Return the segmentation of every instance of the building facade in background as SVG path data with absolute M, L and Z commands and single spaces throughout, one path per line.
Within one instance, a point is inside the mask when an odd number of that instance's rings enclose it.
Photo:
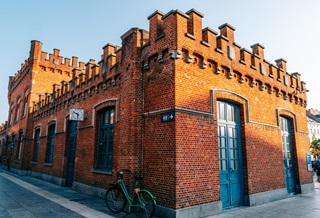
M 299 73 L 287 73 L 285 59 L 277 59 L 274 65 L 264 58 L 264 47 L 260 44 L 253 44 L 250 51 L 236 43 L 234 37 L 235 28 L 229 24 L 220 25 L 218 32 L 208 27 L 202 28 L 202 14 L 193 9 L 185 13 L 178 10 L 173 10 L 165 14 L 158 10 L 149 16 L 149 31 L 134 27 L 121 36 L 122 46 L 107 44 L 98 63 L 91 59 L 86 63 L 78 62 L 76 57 L 62 58 L 56 48 L 52 55 L 42 51 L 42 42 L 31 41 L 30 55 L 16 75 L 9 78 L 8 99 L 10 107 L 5 135 L 5 144 L 2 148 L 2 160 L 11 154 L 11 170 L 17 173 L 34 176 L 60 185 L 71 186 L 77 190 L 103 197 L 104 191 L 116 179 L 115 170 L 128 168 L 145 178 L 143 184 L 157 197 L 156 215 L 160 217 L 198 217 L 221 213 L 223 209 L 245 205 L 253 206 L 288 197 L 292 194 L 305 193 L 314 191 L 312 173 L 307 171 L 306 156 L 309 151 L 308 128 L 306 114 L 306 84 L 301 81 Z
M 0 125 L 0 164 L 2 164 L 7 160 L 2 158 L 4 156 L 6 155 L 3 155 L 3 152 L 6 153 L 6 135 L 7 137 L 6 130 L 6 123 Z
M 308 109 L 307 112 L 308 127 L 309 131 L 309 137 L 311 143 L 313 140 L 320 139 L 320 111 L 316 109 Z

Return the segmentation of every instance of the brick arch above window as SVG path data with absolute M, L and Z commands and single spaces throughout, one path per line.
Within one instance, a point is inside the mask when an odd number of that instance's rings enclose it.
M 25 86 L 24 93 L 24 97 L 28 96 L 30 93 L 30 86 L 29 84 L 26 88 Z
M 227 90 L 218 89 L 215 89 L 211 90 L 211 104 L 213 104 L 218 100 L 230 101 L 230 102 L 238 104 L 238 105 L 241 104 L 243 108 L 243 114 L 245 122 L 246 122 L 258 125 L 266 126 L 274 128 L 279 128 L 278 122 L 277 121 L 278 117 L 276 113 L 276 111 L 272 112 L 270 112 L 269 116 L 274 116 L 274 124 L 270 123 L 264 123 L 260 121 L 256 121 L 251 119 L 250 114 L 251 109 L 249 100 L 243 96 L 237 93 Z
M 287 109 L 282 108 L 278 108 L 276 109 L 277 119 L 277 123 L 280 129 L 280 117 L 285 117 L 291 119 L 292 119 L 294 127 L 294 129 L 297 133 L 298 132 L 306 134 L 309 134 L 308 130 L 304 131 L 300 131 L 302 130 L 298 127 L 300 127 L 297 122 L 297 115 L 293 112 Z
M 35 128 L 34 126 L 33 133 L 33 139 L 35 136 L 35 132 L 38 130 L 40 130 L 40 134 L 41 136 L 42 126 L 40 123 L 39 126 L 38 124 Z
M 47 126 L 51 126 L 50 125 L 58 123 L 57 122 L 57 120 L 55 119 L 52 120 L 47 123 Z
M 216 105 L 215 103 L 218 101 L 225 101 L 230 102 L 239 106 L 240 106 L 240 110 L 244 110 L 243 111 L 244 120 L 247 122 L 251 122 L 250 120 L 249 105 L 248 100 L 244 97 L 236 93 L 226 90 L 214 89 L 216 90 L 211 90 L 211 102 L 212 106 L 211 107 L 213 111 L 211 112 L 214 113 L 214 109 Z
M 17 102 L 13 101 L 10 103 L 10 110 L 11 110 L 15 107 L 15 103 Z
M 107 99 L 98 103 L 97 104 L 93 106 L 92 113 L 92 126 L 95 126 L 95 116 L 97 112 L 98 111 L 103 108 L 110 107 L 114 107 L 115 109 L 115 121 L 118 122 L 119 120 L 119 99 L 117 98 L 110 98 L 112 99 Z
M 20 133 L 24 134 L 24 129 L 23 128 L 19 128 L 21 129 L 17 132 L 20 134 Z
M 23 95 L 19 94 L 16 99 L 16 104 L 18 105 L 21 101 L 22 100 L 22 96 Z
M 46 135 L 48 135 L 48 131 L 50 126 L 53 125 L 55 125 L 55 132 L 57 132 L 57 120 L 55 119 L 53 120 L 52 120 L 47 123 L 46 130 Z

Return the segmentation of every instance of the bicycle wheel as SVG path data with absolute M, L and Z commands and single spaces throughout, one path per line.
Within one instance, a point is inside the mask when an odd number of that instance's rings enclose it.
M 149 193 L 143 190 L 142 190 L 138 192 L 138 196 L 136 196 L 134 204 L 138 206 L 134 207 L 133 208 L 135 213 L 137 217 L 142 218 L 150 218 L 154 215 L 155 209 L 155 201 L 153 196 Z
M 120 213 L 124 208 L 126 204 L 127 199 L 122 190 L 118 187 L 110 187 L 106 193 L 105 198 L 105 202 L 106 206 L 111 212 L 116 213 Z

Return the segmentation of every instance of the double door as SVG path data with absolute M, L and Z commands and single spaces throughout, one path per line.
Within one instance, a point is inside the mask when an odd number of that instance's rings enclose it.
M 218 102 L 218 143 L 219 151 L 220 173 L 220 195 L 223 206 L 223 208 L 228 208 L 235 207 L 239 206 L 243 204 L 243 187 L 242 158 L 241 149 L 240 126 L 240 121 L 239 108 L 232 104 L 224 102 Z
M 293 194 L 297 191 L 295 189 L 296 183 L 295 183 L 294 162 L 294 155 L 292 143 L 291 129 L 290 122 L 287 118 L 281 117 L 280 118 L 280 122 L 282 141 L 282 151 L 283 155 L 284 171 L 284 175 L 285 179 L 286 187 L 288 191 L 288 194 Z

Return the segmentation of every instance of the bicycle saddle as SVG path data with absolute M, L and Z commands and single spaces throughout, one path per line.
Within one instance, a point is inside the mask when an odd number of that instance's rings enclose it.
M 143 177 L 139 176 L 134 176 L 135 180 L 138 181 L 142 181 L 143 179 Z

